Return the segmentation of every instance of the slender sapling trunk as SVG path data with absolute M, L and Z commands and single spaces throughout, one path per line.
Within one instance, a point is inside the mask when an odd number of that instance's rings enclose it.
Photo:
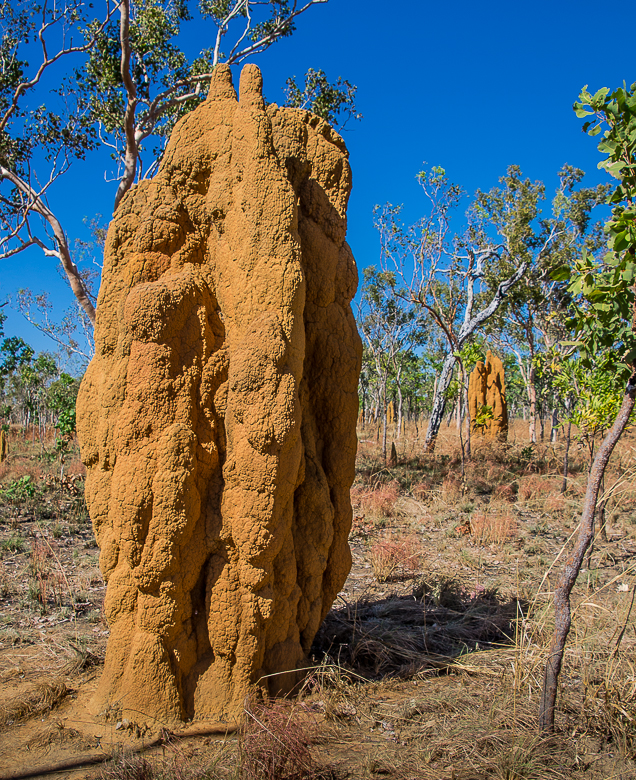
M 565 565 L 554 592 L 555 608 L 555 627 L 546 663 L 539 715 L 539 729 L 544 732 L 554 732 L 555 708 L 559 677 L 567 638 L 571 625 L 570 596 L 583 562 L 585 554 L 593 538 L 595 509 L 605 469 L 616 444 L 627 425 L 636 400 L 636 373 L 629 380 L 621 407 L 612 427 L 599 448 L 590 470 L 578 537 L 573 551 Z

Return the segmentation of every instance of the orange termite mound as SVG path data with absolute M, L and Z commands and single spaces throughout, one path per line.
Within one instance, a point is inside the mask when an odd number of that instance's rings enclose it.
M 156 178 L 142 182 L 122 200 L 108 234 L 96 329 L 96 353 L 83 381 L 78 402 L 78 430 L 87 471 L 86 495 L 101 554 L 100 565 L 108 584 L 105 606 L 110 632 L 104 670 L 92 705 L 96 713 L 112 708 L 138 723 L 233 719 L 241 711 L 248 687 L 256 682 L 274 692 L 289 690 L 296 682 L 314 636 L 349 572 L 350 488 L 354 475 L 361 347 L 350 305 L 357 286 L 357 268 L 344 236 L 351 175 L 345 143 L 324 121 L 309 112 L 264 105 L 260 70 L 249 64 L 242 72 L 238 101 L 228 66 L 217 66 L 207 100 L 176 125 Z
M 488 350 L 485 365 L 482 361 L 478 362 L 469 377 L 468 401 L 472 432 L 491 438 L 507 439 L 508 431 L 508 419 L 505 392 L 505 382 L 503 362 Z M 490 408 L 492 415 L 483 425 L 476 424 L 478 416 L 485 405 Z

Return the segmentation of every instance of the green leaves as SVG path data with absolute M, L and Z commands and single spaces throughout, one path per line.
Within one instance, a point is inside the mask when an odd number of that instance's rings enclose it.
M 313 112 L 324 119 L 335 127 L 343 127 L 349 119 L 361 120 L 363 116 L 357 112 L 355 101 L 356 87 L 340 77 L 333 83 L 329 82 L 323 70 L 316 70 L 309 68 L 305 75 L 305 85 L 302 91 L 296 83 L 295 77 L 288 78 L 286 82 L 287 87 L 285 91 L 285 105 L 296 108 L 303 108 Z M 340 120 L 341 115 L 345 117 L 344 122 Z
M 568 281 L 568 290 L 573 297 L 573 315 L 571 320 L 580 346 L 582 364 L 588 371 L 603 356 L 605 370 L 614 375 L 622 375 L 631 370 L 636 358 L 636 336 L 632 326 L 636 303 L 634 284 L 636 273 L 635 253 L 636 249 L 636 83 L 629 90 L 625 86 L 612 92 L 606 87 L 600 89 L 593 95 L 584 87 L 573 109 L 579 118 L 594 117 L 583 125 L 584 132 L 591 136 L 603 134 L 597 148 L 605 157 L 597 166 L 619 181 L 606 199 L 613 207 L 612 214 L 604 227 L 609 251 L 601 259 L 587 253 L 567 268 L 559 268 L 551 275 L 554 280 Z

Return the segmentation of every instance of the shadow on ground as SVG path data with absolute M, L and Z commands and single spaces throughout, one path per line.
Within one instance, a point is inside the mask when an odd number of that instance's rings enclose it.
M 473 651 L 514 642 L 515 622 L 525 611 L 525 606 L 515 599 L 504 601 L 494 589 L 469 593 L 455 580 L 448 579 L 432 584 L 419 580 L 410 595 L 392 595 L 382 598 L 365 597 L 331 610 L 316 636 L 311 653 L 315 659 L 336 663 L 366 678 L 377 679 L 390 676 L 409 677 L 427 670 L 444 670 L 458 657 Z

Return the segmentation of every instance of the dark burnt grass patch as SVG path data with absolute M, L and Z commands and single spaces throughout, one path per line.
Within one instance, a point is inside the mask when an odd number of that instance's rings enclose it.
M 494 589 L 468 593 L 454 580 L 447 579 L 433 584 L 419 582 L 410 595 L 391 595 L 381 598 L 365 597 L 330 612 L 318 633 L 312 647 L 312 655 L 317 660 L 335 662 L 366 678 L 409 677 L 423 672 L 448 669 L 459 656 L 496 645 L 509 644 L 514 641 L 516 620 L 521 611 L 517 599 L 503 600 Z

